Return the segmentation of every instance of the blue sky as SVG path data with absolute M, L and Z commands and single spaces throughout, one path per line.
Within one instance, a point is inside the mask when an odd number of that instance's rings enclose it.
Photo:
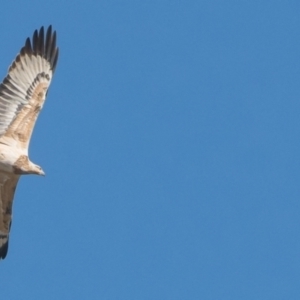
M 244 299 L 298 299 L 300 292 L 300 57 L 300 3 L 295 1 L 61 1 L 56 3 L 35 1 L 28 3 L 18 1 L 2 3 L 0 26 L 0 76 L 4 77 L 8 67 L 28 36 L 38 27 L 51 24 L 57 30 L 60 55 L 56 72 L 43 110 L 36 125 L 30 148 L 31 160 L 42 166 L 46 173 L 46 178 L 31 176 L 22 178 L 18 186 L 13 209 L 14 215 L 8 256 L 0 265 L 0 286 L 3 299 Z

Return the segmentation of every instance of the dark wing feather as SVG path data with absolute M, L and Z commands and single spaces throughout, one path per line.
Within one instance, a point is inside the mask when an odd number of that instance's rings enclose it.
M 8 249 L 9 234 L 11 225 L 12 215 L 12 207 L 15 190 L 20 176 L 18 175 L 1 172 L 0 175 L 0 259 L 4 259 L 6 257 Z

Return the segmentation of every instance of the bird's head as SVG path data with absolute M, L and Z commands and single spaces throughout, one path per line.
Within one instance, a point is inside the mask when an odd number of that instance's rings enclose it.
M 33 174 L 43 176 L 45 176 L 45 172 L 43 170 L 40 166 L 35 164 L 30 161 L 29 160 L 28 170 L 28 174 Z

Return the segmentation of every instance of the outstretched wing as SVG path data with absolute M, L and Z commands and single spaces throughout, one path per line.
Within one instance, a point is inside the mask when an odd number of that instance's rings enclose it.
M 27 151 L 34 126 L 40 110 L 43 106 L 47 93 L 56 65 L 58 57 L 58 49 L 56 46 L 56 31 L 52 32 L 52 28 L 50 25 L 45 36 L 43 27 L 38 31 L 36 30 L 33 35 L 32 42 L 27 38 L 25 45 L 10 67 L 7 75 L 0 87 L 0 143 L 6 144 L 19 147 Z
M 18 175 L 7 173 L 0 173 L 0 259 L 5 259 L 8 249 L 8 245 L 9 233 L 11 224 L 12 212 L 12 207 L 13 199 L 16 187 L 20 176 Z

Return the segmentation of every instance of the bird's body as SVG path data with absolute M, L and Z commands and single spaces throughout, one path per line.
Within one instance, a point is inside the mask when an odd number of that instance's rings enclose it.
M 14 151 L 11 151 L 11 146 L 5 144 L 1 144 L 0 151 L 0 173 L 2 172 L 15 173 L 14 165 L 16 164 L 20 157 L 25 156 L 27 156 L 22 149 L 15 148 Z
M 33 33 L 32 43 L 28 37 L 24 46 L 8 70 L 8 74 L 0 86 L 0 259 L 4 259 L 7 254 L 9 233 L 11 225 L 13 196 L 20 176 L 28 174 L 45 175 L 41 167 L 31 162 L 28 157 L 28 149 L 33 129 L 39 113 L 43 106 L 51 80 L 58 58 L 58 49 L 56 46 L 56 34 L 50 26 L 47 31 L 46 35 L 44 35 L 44 27 Z

